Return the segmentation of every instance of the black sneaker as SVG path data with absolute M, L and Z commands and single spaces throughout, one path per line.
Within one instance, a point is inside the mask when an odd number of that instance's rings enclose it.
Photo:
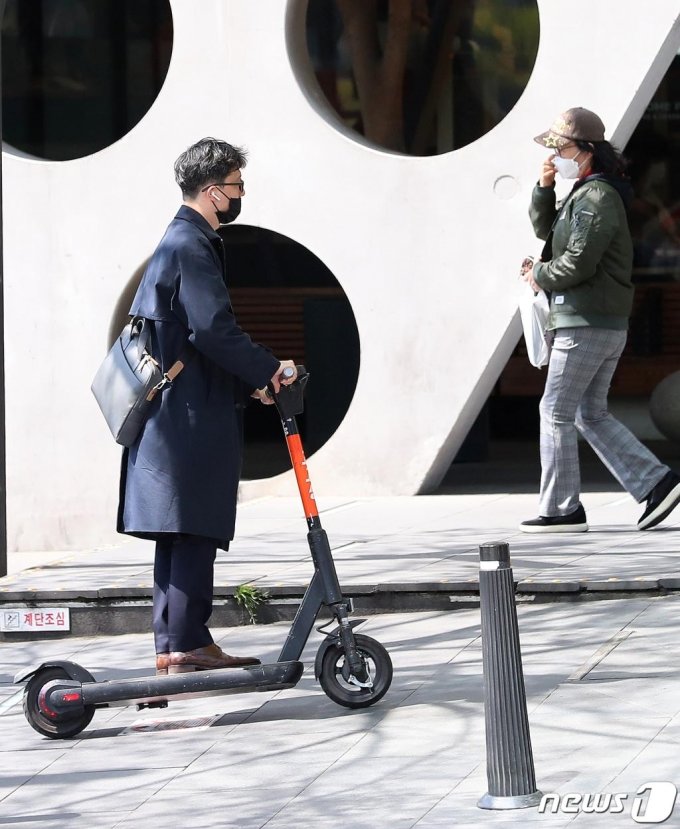
M 680 475 L 670 470 L 659 483 L 652 490 L 646 500 L 647 506 L 637 525 L 639 530 L 651 529 L 667 517 L 670 513 L 680 502 Z
M 588 526 L 585 512 L 583 506 L 579 505 L 576 510 L 567 515 L 550 517 L 540 516 L 538 518 L 522 522 L 519 527 L 522 532 L 529 533 L 562 533 L 585 532 L 588 530 Z

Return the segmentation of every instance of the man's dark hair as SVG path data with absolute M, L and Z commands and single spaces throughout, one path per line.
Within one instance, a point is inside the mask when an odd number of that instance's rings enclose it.
M 231 173 L 244 167 L 248 161 L 245 149 L 235 147 L 224 141 L 209 137 L 200 140 L 188 148 L 179 156 L 174 165 L 175 179 L 182 191 L 184 197 L 194 198 L 203 186 L 224 181 L 225 177 Z

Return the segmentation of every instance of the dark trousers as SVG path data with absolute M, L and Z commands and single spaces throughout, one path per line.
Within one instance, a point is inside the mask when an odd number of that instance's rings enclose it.
M 188 651 L 211 644 L 213 640 L 207 626 L 212 610 L 214 564 L 216 556 L 216 543 L 213 539 L 196 536 L 173 536 L 157 541 L 154 566 L 153 623 L 156 652 Z

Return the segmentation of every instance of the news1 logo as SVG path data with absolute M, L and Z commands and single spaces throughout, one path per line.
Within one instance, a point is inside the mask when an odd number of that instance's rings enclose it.
M 555 814 L 559 812 L 567 814 L 590 813 L 601 813 L 620 814 L 624 812 L 631 795 L 624 793 L 600 793 L 592 794 L 570 793 L 560 795 L 554 792 L 543 795 L 538 808 L 540 814 L 550 813 Z M 652 781 L 644 784 L 638 788 L 631 803 L 630 817 L 638 824 L 661 824 L 671 816 L 677 799 L 677 786 L 669 781 Z

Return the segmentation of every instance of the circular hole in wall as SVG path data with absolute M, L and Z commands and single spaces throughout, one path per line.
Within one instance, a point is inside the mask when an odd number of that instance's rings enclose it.
M 536 0 L 378 0 L 290 0 L 288 41 L 291 61 L 310 99 L 318 102 L 322 94 L 336 125 L 376 147 L 417 157 L 449 152 L 468 144 L 490 131 L 508 114 L 524 91 L 535 63 L 539 39 L 539 16 Z
M 173 25 L 169 0 L 5 0 L 2 21 L 2 112 L 4 141 L 22 153 L 47 160 L 68 160 L 89 155 L 110 145 L 125 135 L 143 118 L 154 102 L 165 80 L 172 51 Z
M 227 277 L 230 296 L 238 323 L 254 340 L 268 347 L 280 359 L 292 359 L 305 365 L 311 375 L 305 396 L 305 411 L 297 420 L 307 456 L 319 449 L 334 433 L 344 418 L 352 399 L 358 378 L 360 355 L 359 336 L 355 318 L 347 296 L 335 277 L 319 258 L 303 245 L 283 235 L 261 228 L 238 224 L 221 229 L 227 255 Z M 242 475 L 244 479 L 266 478 L 288 470 L 290 462 L 280 421 L 274 408 L 254 402 L 246 408 L 244 420 L 245 443 Z M 110 344 L 127 321 L 129 309 L 146 267 L 146 261 L 134 274 L 122 292 L 113 313 L 109 333 Z

